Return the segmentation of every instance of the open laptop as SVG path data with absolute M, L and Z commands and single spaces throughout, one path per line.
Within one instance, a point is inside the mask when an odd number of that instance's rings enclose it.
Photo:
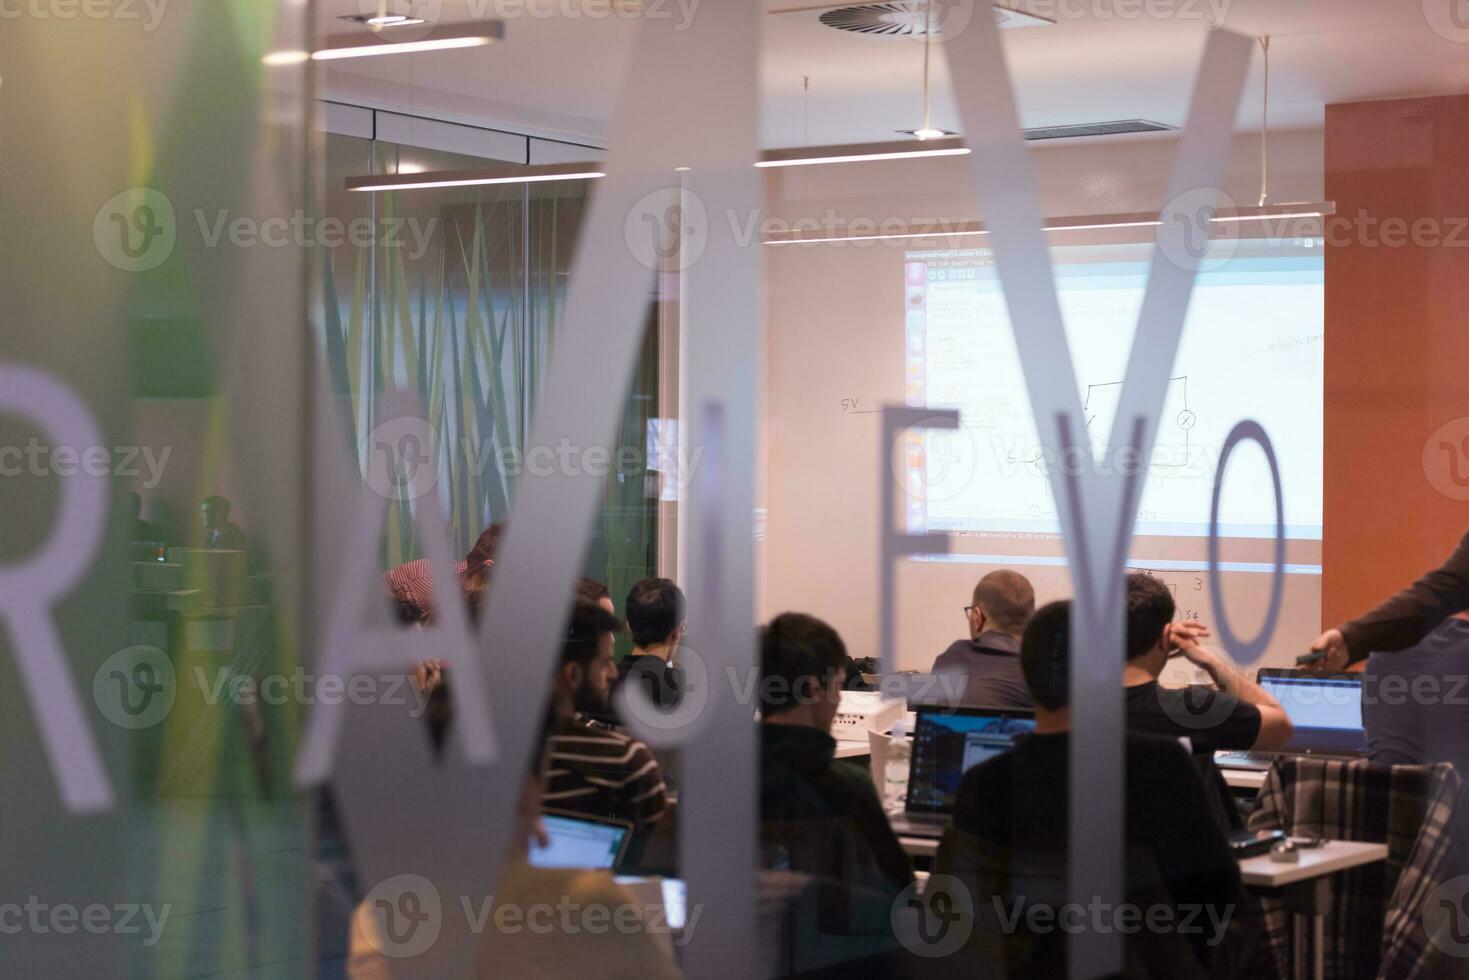
M 1293 737 L 1283 749 L 1272 751 L 1220 751 L 1214 756 L 1221 767 L 1267 770 L 1281 754 L 1302 754 L 1345 757 L 1360 757 L 1366 754 L 1366 736 L 1362 720 L 1362 679 L 1358 674 L 1317 675 L 1284 668 L 1262 668 L 1257 675 L 1258 683 L 1280 702 L 1294 726 Z
M 564 811 L 546 810 L 541 819 L 550 841 L 543 847 L 532 841 L 528 857 L 531 866 L 542 868 L 582 868 L 602 870 L 615 870 L 625 855 L 632 836 L 632 825 L 628 822 Z
M 921 705 L 917 708 L 908 786 L 904 813 L 892 815 L 892 826 L 899 835 L 940 837 L 951 821 L 960 780 L 967 770 L 1010 749 L 1018 737 L 1035 730 L 1034 711 Z

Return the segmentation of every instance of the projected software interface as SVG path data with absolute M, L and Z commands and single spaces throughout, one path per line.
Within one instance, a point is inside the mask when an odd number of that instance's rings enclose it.
M 1225 438 L 1237 422 L 1251 418 L 1266 428 L 1280 464 L 1288 537 L 1319 540 L 1322 520 L 1323 251 L 1313 239 L 1229 242 L 1227 261 L 1199 274 L 1172 372 L 1138 515 L 1138 535 L 1207 536 L 1214 475 Z M 1006 305 L 989 249 L 910 251 L 905 256 L 905 373 L 907 405 L 961 410 L 961 430 L 913 435 L 907 444 L 908 526 L 913 530 L 1056 534 L 1060 530 L 1046 474 L 1051 464 L 1038 439 Z M 1052 249 L 1054 274 L 1084 410 L 1085 432 L 1077 435 L 1101 459 L 1115 416 L 1152 255 L 1151 244 L 1061 246 Z M 1275 502 L 1265 456 L 1249 443 L 1232 454 L 1220 510 L 1221 535 L 1271 539 L 1275 533 Z

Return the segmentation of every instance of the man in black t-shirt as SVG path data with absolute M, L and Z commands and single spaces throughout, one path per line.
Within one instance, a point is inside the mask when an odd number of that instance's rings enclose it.
M 663 709 L 677 704 L 681 683 L 681 672 L 673 661 L 685 631 L 686 602 L 683 592 L 674 582 L 665 578 L 650 578 L 637 582 L 628 594 L 625 605 L 627 623 L 633 639 L 634 649 L 620 665 L 621 681 L 634 680 L 643 685 L 653 703 Z
M 1174 624 L 1175 603 L 1166 585 L 1148 574 L 1134 571 L 1127 579 L 1127 664 L 1123 675 L 1128 729 L 1138 732 L 1188 738 L 1196 754 L 1211 754 L 1217 750 L 1268 750 L 1283 748 L 1292 737 L 1293 725 L 1277 700 L 1198 641 L 1209 632 L 1197 623 Z M 1205 671 L 1219 688 L 1199 684 L 1167 689 L 1157 681 L 1169 659 L 1180 655 Z
M 1068 839 L 1069 690 L 1069 602 L 1054 602 L 1038 610 L 1024 633 L 1019 659 L 1035 704 L 1036 733 L 1017 742 L 1014 748 L 971 769 L 961 778 L 952 827 L 960 833 L 940 853 L 961 854 L 966 834 L 985 856 L 979 870 L 1009 892 L 990 896 L 1005 934 L 1008 976 L 1045 977 L 1066 975 L 1064 938 L 1058 929 L 1035 926 L 1075 919 L 1074 910 L 1052 907 L 1057 901 L 1104 910 L 1150 924 L 1142 929 L 1125 930 L 1128 962 L 1157 976 L 1241 976 L 1253 912 L 1243 891 L 1238 865 L 1212 814 L 1206 789 L 1187 754 L 1175 740 L 1128 732 L 1126 739 L 1124 834 L 1128 853 L 1126 896 L 1065 896 L 1064 868 Z M 1036 887 L 1035 868 L 1052 868 L 1059 876 L 1055 892 Z M 937 873 L 962 873 L 962 869 L 941 863 Z M 1078 750 L 1096 752 L 1095 744 L 1080 740 Z M 1081 916 L 1082 929 L 1094 919 Z

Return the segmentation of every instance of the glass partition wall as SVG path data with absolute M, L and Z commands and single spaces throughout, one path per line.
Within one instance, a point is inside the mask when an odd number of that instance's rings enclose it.
M 361 454 L 372 451 L 365 440 L 383 393 L 398 386 L 412 391 L 430 417 L 440 500 L 449 516 L 451 544 L 463 556 L 488 524 L 507 518 L 519 477 L 528 469 L 559 465 L 602 466 L 598 459 L 572 460 L 579 447 L 526 447 L 539 384 L 561 322 L 576 240 L 594 183 L 580 180 L 356 193 L 342 189 L 347 177 L 471 169 L 495 162 L 461 154 L 336 135 L 326 135 L 327 217 L 369 221 L 378 231 L 364 248 L 335 249 L 320 267 L 323 302 L 319 336 L 335 392 L 349 400 Z M 584 564 L 584 575 L 606 585 L 619 608 L 630 586 L 657 570 L 658 472 L 648 465 L 659 414 L 659 338 L 650 304 L 649 324 L 607 471 L 606 494 Z M 390 568 L 421 556 L 405 500 L 386 536 L 384 558 Z

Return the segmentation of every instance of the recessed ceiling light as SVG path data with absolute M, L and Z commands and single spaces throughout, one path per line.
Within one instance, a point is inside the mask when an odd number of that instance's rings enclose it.
M 958 135 L 958 132 L 937 128 L 927 127 L 925 128 L 897 130 L 898 134 L 913 136 L 920 140 L 939 139 Z
M 357 14 L 340 16 L 338 19 L 378 28 L 401 27 L 419 25 L 425 23 L 425 19 L 402 14 L 386 14 L 378 15 Z

